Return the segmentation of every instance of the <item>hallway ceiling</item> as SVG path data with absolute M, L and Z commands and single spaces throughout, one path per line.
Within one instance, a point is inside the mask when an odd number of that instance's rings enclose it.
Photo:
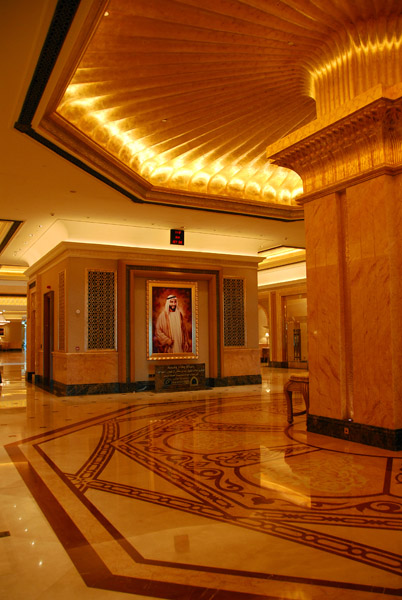
M 330 57 L 333 47 L 342 48 L 344 30 L 378 15 L 401 15 L 400 3 L 395 0 L 315 0 L 168 0 L 138 0 L 82 1 L 46 86 L 42 90 L 40 78 L 29 88 L 38 61 L 57 4 L 56 0 L 6 0 L 3 5 L 1 71 L 9 93 L 1 98 L 2 179 L 3 197 L 0 220 L 22 222 L 0 253 L 0 264 L 31 265 L 62 240 L 169 249 L 169 229 L 182 227 L 186 232 L 186 250 L 252 255 L 276 245 L 304 246 L 303 212 L 295 200 L 302 192 L 301 180 L 296 173 L 269 163 L 265 147 L 315 118 L 316 114 L 312 76 L 323 56 Z M 26 100 L 40 87 L 39 102 L 32 111 Z M 30 123 L 20 119 L 31 110 Z

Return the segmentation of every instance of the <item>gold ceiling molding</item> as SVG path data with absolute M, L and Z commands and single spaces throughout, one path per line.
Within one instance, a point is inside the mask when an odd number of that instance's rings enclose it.
M 0 295 L 0 305 L 10 307 L 16 306 L 21 307 L 26 307 L 27 305 L 27 300 L 26 296 L 18 295 Z
M 304 138 L 271 156 L 277 163 L 294 169 L 301 175 L 305 189 L 304 202 L 312 194 L 330 189 L 332 191 L 383 172 L 390 174 L 402 172 L 402 97 L 396 100 L 381 98 L 363 108 Z
M 14 266 L 4 265 L 0 265 L 0 279 L 15 279 L 25 281 L 28 279 L 24 274 L 27 267 Z
M 314 0 L 190 0 L 111 0 L 107 3 L 94 2 L 80 39 L 66 64 L 39 129 L 73 154 L 141 199 L 178 205 L 294 218 L 303 190 L 300 174 L 283 162 L 274 164 L 267 160 L 265 148 L 316 121 L 316 100 L 320 118 L 337 109 L 374 85 L 393 83 L 400 70 L 401 0 Z
M 330 40 L 325 44 L 319 57 L 311 69 L 311 84 L 312 92 L 317 104 L 317 116 L 332 112 L 353 98 L 360 95 L 379 84 L 389 87 L 398 82 L 402 81 L 402 14 L 383 16 L 378 20 L 372 20 L 349 25 L 340 31 Z

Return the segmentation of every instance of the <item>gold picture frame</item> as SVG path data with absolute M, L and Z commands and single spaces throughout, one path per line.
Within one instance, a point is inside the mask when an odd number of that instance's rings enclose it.
M 164 281 L 148 280 L 146 296 L 147 302 L 147 359 L 152 360 L 193 359 L 198 359 L 198 282 Z

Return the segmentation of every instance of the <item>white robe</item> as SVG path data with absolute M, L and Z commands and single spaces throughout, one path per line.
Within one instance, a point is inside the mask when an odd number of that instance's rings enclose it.
M 174 353 L 179 353 L 183 352 L 183 339 L 181 323 L 181 316 L 180 311 L 176 309 L 177 310 L 173 312 L 169 312 L 169 319 L 173 342 L 173 346 L 172 351 Z

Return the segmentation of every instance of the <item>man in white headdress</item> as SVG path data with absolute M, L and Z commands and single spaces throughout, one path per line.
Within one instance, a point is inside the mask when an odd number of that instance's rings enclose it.
M 173 293 L 167 297 L 165 306 L 158 317 L 156 324 L 154 341 L 158 352 L 165 353 L 181 353 L 190 351 L 190 342 L 188 332 L 185 324 L 183 315 L 178 307 L 177 298 Z

